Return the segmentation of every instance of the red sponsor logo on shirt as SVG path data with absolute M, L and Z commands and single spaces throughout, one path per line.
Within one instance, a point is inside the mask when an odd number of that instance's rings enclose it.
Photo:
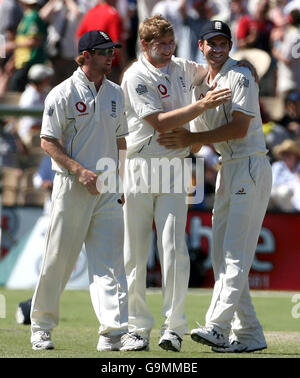
M 83 102 L 77 102 L 75 105 L 77 110 L 81 113 L 84 113 L 86 111 L 87 107 Z
M 198 99 L 199 100 L 205 97 L 203 93 L 201 93 Z
M 168 90 L 166 86 L 162 84 L 159 84 L 158 87 L 159 92 L 161 93 L 163 97 L 161 98 L 165 98 L 170 96 L 167 94 Z

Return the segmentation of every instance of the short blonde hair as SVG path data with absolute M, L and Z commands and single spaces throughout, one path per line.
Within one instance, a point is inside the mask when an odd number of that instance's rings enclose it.
M 172 24 L 167 20 L 160 15 L 155 15 L 155 16 L 148 18 L 147 18 L 141 23 L 139 27 L 138 32 L 140 39 L 141 40 L 145 40 L 146 42 L 150 42 L 155 39 L 161 38 L 167 34 L 174 34 L 174 30 Z

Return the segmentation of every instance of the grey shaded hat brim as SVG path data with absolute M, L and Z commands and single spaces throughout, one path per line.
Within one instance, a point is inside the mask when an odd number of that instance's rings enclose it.
M 117 48 L 121 48 L 122 46 L 122 45 L 117 43 L 111 42 L 107 42 L 107 43 L 99 45 L 94 46 L 92 49 L 99 49 L 114 48 L 112 47 Z
M 122 48 L 122 45 L 117 43 L 111 42 L 107 42 L 107 43 L 99 45 L 93 46 L 94 47 L 90 49 L 99 49 L 114 48 L 112 47 L 117 48 Z M 78 52 L 81 53 L 84 51 L 89 50 L 87 49 L 82 49 Z
M 220 35 L 225 37 L 229 40 L 231 41 L 231 37 L 230 37 L 224 33 L 220 32 L 212 32 L 207 34 L 206 34 L 202 36 L 202 39 L 207 40 Z

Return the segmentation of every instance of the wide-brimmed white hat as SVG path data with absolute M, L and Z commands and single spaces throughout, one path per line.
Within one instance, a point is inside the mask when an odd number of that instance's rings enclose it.
M 273 153 L 276 157 L 281 158 L 283 153 L 287 152 L 291 152 L 297 155 L 300 160 L 300 148 L 298 144 L 294 140 L 290 139 L 285 139 L 281 144 L 274 146 L 273 151 Z
M 240 49 L 236 52 L 233 54 L 232 58 L 238 60 L 244 60 L 244 59 L 250 62 L 255 68 L 257 72 L 259 79 L 261 79 L 267 72 L 270 66 L 271 62 L 271 57 L 268 53 L 263 50 L 255 48 L 249 48 L 245 49 Z
M 25 4 L 32 5 L 39 3 L 38 2 L 38 0 L 18 0 Z
M 29 69 L 28 74 L 28 79 L 32 81 L 36 81 L 38 82 L 43 80 L 48 77 L 50 77 L 54 75 L 54 69 L 46 65 L 40 64 L 35 64 Z

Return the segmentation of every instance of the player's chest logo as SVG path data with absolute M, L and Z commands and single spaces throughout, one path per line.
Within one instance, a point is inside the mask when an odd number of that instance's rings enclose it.
M 169 92 L 168 94 L 168 89 L 164 84 L 160 84 L 157 86 L 158 90 L 162 96 L 161 98 L 164 99 L 162 98 L 166 98 L 170 96 Z
M 77 103 L 76 101 L 75 107 L 78 112 L 79 112 L 78 116 L 88 115 L 87 114 L 89 113 L 85 111 L 88 109 L 87 108 L 86 104 L 84 102 L 80 101 L 78 101 Z
M 188 92 L 187 91 L 187 87 L 183 77 L 181 76 L 179 76 L 179 80 L 184 93 Z
M 117 106 L 116 101 L 112 100 L 111 101 L 111 111 L 110 115 L 111 117 L 116 118 L 117 116 Z

